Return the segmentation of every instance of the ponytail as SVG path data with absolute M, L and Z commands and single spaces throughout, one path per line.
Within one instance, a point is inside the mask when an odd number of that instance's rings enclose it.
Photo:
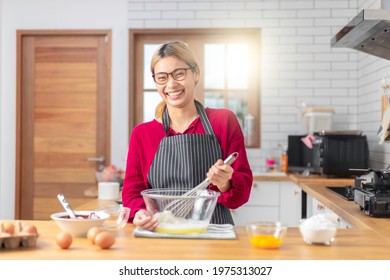
M 167 105 L 166 105 L 165 101 L 161 101 L 156 107 L 155 111 L 155 115 L 156 119 L 162 119 L 163 112 L 165 111 Z

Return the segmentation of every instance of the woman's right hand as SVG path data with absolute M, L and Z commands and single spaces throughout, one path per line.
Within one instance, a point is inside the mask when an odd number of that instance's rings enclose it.
M 137 211 L 134 217 L 133 222 L 134 225 L 145 230 L 152 231 L 152 232 L 156 231 L 157 227 L 158 227 L 159 223 L 158 219 L 149 214 L 146 210 L 140 210 L 138 211 Z

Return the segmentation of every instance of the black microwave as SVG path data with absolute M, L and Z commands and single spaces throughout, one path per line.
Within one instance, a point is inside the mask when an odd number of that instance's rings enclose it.
M 318 134 L 314 134 L 314 139 L 312 143 L 313 146 L 310 150 L 300 139 L 306 136 L 289 136 L 288 141 L 288 157 L 289 171 L 301 171 L 308 169 L 313 173 L 317 173 L 331 177 L 349 177 L 353 175 L 361 175 L 363 171 L 359 171 L 359 169 L 367 169 L 369 153 L 366 135 L 331 134 L 327 135 L 322 135 Z

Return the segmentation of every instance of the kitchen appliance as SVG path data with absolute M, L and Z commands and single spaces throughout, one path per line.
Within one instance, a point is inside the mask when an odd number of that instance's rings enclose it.
M 383 58 L 390 59 L 390 4 L 390 0 L 381 1 L 381 9 L 366 9 L 361 11 L 331 39 L 331 47 L 341 47 L 350 48 Z
M 327 186 L 326 188 L 340 196 L 342 198 L 349 201 L 354 201 L 354 188 L 351 186 Z
M 359 205 L 361 210 L 369 216 L 386 217 L 390 217 L 390 170 L 386 169 L 387 170 L 373 170 L 368 174 L 372 176 L 367 180 L 361 180 L 359 183 L 361 184 L 354 184 L 360 186 L 355 187 L 354 194 L 354 199 L 355 203 Z
M 299 172 L 307 170 L 311 173 L 315 173 L 331 177 L 349 177 L 353 175 L 362 175 L 361 169 L 367 169 L 369 152 L 366 136 L 362 135 L 360 131 L 323 131 L 314 134 L 314 138 L 311 149 L 304 144 L 301 139 L 306 136 L 302 135 L 292 135 L 288 136 L 288 168 L 289 172 Z
M 288 148 L 287 152 L 288 164 L 288 172 L 302 172 L 306 170 L 313 171 L 312 165 L 313 155 L 313 150 L 308 148 L 301 140 L 303 138 L 307 135 L 288 135 Z
M 315 170 L 313 171 L 329 177 L 349 177 L 353 175 L 361 175 L 362 173 L 361 169 L 367 169 L 369 153 L 366 136 L 357 131 L 337 131 L 333 132 L 322 132 L 316 135 L 313 144 L 313 154 L 312 165 Z

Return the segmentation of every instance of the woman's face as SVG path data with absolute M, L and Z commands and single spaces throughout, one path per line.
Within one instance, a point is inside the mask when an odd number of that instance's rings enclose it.
M 160 95 L 166 103 L 168 107 L 184 108 L 188 104 L 194 100 L 194 92 L 196 80 L 198 79 L 198 73 L 193 73 L 190 69 L 185 71 L 186 77 L 184 80 L 180 81 L 175 80 L 172 75 L 168 75 L 168 80 L 165 84 L 161 85 L 156 83 L 156 87 Z M 183 61 L 171 56 L 162 59 L 155 64 L 154 69 L 154 73 L 171 73 L 176 70 L 180 68 L 189 68 L 189 66 Z

